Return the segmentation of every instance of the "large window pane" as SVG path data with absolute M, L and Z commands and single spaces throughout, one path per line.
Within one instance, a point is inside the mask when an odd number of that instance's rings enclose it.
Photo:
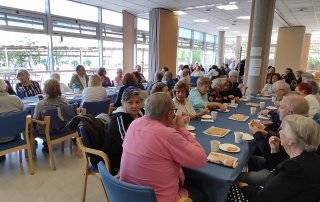
M 34 11 L 39 12 L 45 12 L 45 0 L 32 0 L 32 2 L 31 2 L 27 0 L 0 0 L 0 5 L 3 6 L 15 8 L 26 10 Z
M 116 74 L 116 69 L 119 68 L 123 68 L 123 44 L 122 42 L 108 41 L 104 41 L 103 44 L 103 57 L 104 55 L 103 62 L 104 66 L 107 70 L 107 73 L 111 80 L 112 79 L 113 80 L 115 78 Z
M 307 70 L 311 72 L 319 72 L 320 70 L 320 32 L 319 34 L 315 33 L 316 34 L 312 34 L 311 38 L 311 42 L 309 50 L 308 66 Z
M 149 32 L 149 20 L 141 18 L 137 18 L 137 29 L 140 30 Z
M 194 40 L 201 41 L 203 41 L 203 33 L 194 31 Z
M 191 39 L 192 38 L 191 34 L 191 30 L 183 28 L 179 28 L 179 37 Z
M 64 16 L 72 18 L 98 22 L 98 8 L 96 7 L 78 3 L 67 0 L 51 0 L 51 13 L 55 15 Z
M 98 41 L 93 39 L 74 38 L 68 37 L 53 36 L 53 53 L 55 69 L 57 71 L 65 71 L 65 73 L 61 74 L 61 78 L 62 82 L 67 83 L 70 81 L 71 75 L 74 73 L 76 65 L 83 64 L 88 72 L 95 69 L 99 68 L 99 60 Z
M 192 61 L 190 61 L 191 56 L 192 52 L 191 54 L 191 49 L 178 48 L 177 57 L 177 61 L 178 65 L 182 64 L 186 65 L 184 64 L 188 64 Z
M 143 73 L 146 79 L 148 78 L 148 70 L 149 64 L 148 66 L 149 58 L 149 45 L 147 44 L 137 44 L 137 64 L 141 66 L 143 70 Z
M 123 22 L 122 19 L 122 13 L 117 12 L 103 9 L 102 12 L 102 22 L 107 24 L 119 26 L 122 26 Z

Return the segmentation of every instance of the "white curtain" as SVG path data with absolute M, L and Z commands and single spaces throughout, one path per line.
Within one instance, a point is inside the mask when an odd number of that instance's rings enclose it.
M 150 11 L 149 16 L 150 23 L 149 24 L 150 28 L 149 35 L 150 39 L 149 44 L 149 80 L 153 80 L 154 78 L 155 72 L 159 70 L 159 40 L 160 20 L 160 8 L 155 8 Z

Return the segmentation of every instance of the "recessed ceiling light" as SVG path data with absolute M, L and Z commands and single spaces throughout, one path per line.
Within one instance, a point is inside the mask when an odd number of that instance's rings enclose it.
M 218 5 L 217 8 L 223 10 L 234 10 L 239 9 L 237 5 L 229 4 L 227 5 Z
M 237 3 L 235 2 L 229 2 L 230 5 L 235 5 Z
M 219 30 L 225 30 L 230 28 L 228 27 L 221 26 L 216 28 Z
M 240 33 L 240 31 L 231 31 L 229 32 L 235 34 Z
M 237 19 L 248 20 L 250 19 L 250 16 L 238 16 Z
M 278 30 L 274 29 L 273 28 L 272 32 L 276 32 Z
M 179 11 L 173 11 L 175 15 L 183 15 L 188 14 L 186 12 L 178 10 Z
M 198 9 L 202 8 L 213 7 L 217 5 L 215 4 L 207 4 L 209 5 L 205 5 L 193 6 L 185 8 L 183 9 L 186 10 Z
M 192 21 L 202 23 L 206 22 L 209 22 L 209 20 L 203 19 L 196 19 Z

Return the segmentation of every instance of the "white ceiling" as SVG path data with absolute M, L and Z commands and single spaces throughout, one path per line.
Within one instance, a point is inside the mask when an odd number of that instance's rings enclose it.
M 226 32 L 226 36 L 246 35 L 249 28 L 249 20 L 240 20 L 235 17 L 242 16 L 246 16 L 250 15 L 251 7 L 251 0 L 72 0 L 74 1 L 102 7 L 108 9 L 121 12 L 123 10 L 127 10 L 132 13 L 137 14 L 139 17 L 148 18 L 148 12 L 153 8 L 158 8 L 160 7 L 172 10 L 186 10 L 187 14 L 179 17 L 179 26 L 187 28 L 191 28 L 200 31 L 217 34 L 218 30 L 217 27 L 222 26 L 231 27 Z M 276 5 L 276 11 L 274 21 L 274 29 L 283 26 L 293 26 L 302 25 L 306 26 L 308 32 L 320 32 L 320 0 L 277 0 Z M 227 11 L 218 9 L 214 6 L 188 10 L 185 8 L 197 6 L 217 4 L 227 4 L 230 2 L 235 2 L 239 9 Z M 197 23 L 193 21 L 195 19 L 206 19 L 210 21 L 206 23 Z M 210 12 L 206 10 L 210 8 Z

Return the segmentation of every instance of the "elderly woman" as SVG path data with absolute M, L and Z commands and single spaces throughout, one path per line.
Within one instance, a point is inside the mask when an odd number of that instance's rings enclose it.
M 273 83 L 272 87 L 274 94 L 275 98 L 276 96 L 276 101 L 281 101 L 283 97 L 283 96 L 287 95 L 291 90 L 290 87 L 291 86 L 284 81 L 282 80 L 279 81 L 275 81 L 277 82 Z
M 170 97 L 164 93 L 156 93 L 151 95 L 145 102 L 146 115 L 132 122 L 127 132 L 123 145 L 123 153 L 121 159 L 120 176 L 120 180 L 131 183 L 151 187 L 155 190 L 157 202 L 169 202 L 178 201 L 180 197 L 187 196 L 186 190 L 182 188 L 184 181 L 182 167 L 197 168 L 204 166 L 206 163 L 206 155 L 202 147 L 197 141 L 185 128 L 185 122 L 184 117 L 176 116 L 174 112 L 175 107 Z
M 232 83 L 230 80 L 222 78 L 217 78 L 212 81 L 212 84 L 210 89 L 208 93 L 208 100 L 211 102 L 216 102 L 225 103 L 230 102 L 231 99 L 234 99 L 239 100 L 239 97 L 234 97 L 231 90 L 232 88 Z
M 146 80 L 143 74 L 142 67 L 140 65 L 136 65 L 135 70 L 136 68 L 136 72 L 138 72 L 141 79 L 141 82 L 144 83 L 146 82 Z
M 95 74 L 91 76 L 90 76 L 88 84 L 90 85 L 82 91 L 82 103 L 87 102 L 93 102 L 104 101 L 108 99 L 106 89 L 103 87 L 102 86 L 101 80 L 99 75 Z
M 69 86 L 70 88 L 74 90 L 76 89 L 80 91 L 81 91 L 88 86 L 88 82 L 89 78 L 86 73 L 86 71 L 83 65 L 78 65 L 76 68 L 76 74 L 73 75 L 70 81 Z
M 288 115 L 283 120 L 282 125 L 282 129 L 280 132 L 280 138 L 274 136 L 269 139 L 269 143 L 271 148 L 271 153 L 276 154 L 279 150 L 280 143 L 290 158 L 279 164 L 271 173 L 267 178 L 262 187 L 250 186 L 245 186 L 241 188 L 250 201 L 257 201 L 261 202 L 268 201 L 319 201 L 320 197 L 320 157 L 319 152 L 315 151 L 319 148 L 320 142 L 320 126 L 311 118 L 298 115 Z
M 201 71 L 202 67 L 201 65 L 197 66 L 196 65 L 196 69 L 191 73 L 191 76 L 198 77 L 205 76 L 203 72 Z
M 17 94 L 20 98 L 27 97 L 35 96 L 42 93 L 39 83 L 35 81 L 30 80 L 30 75 L 28 71 L 23 69 L 21 70 L 19 70 L 17 74 L 17 78 L 20 82 L 16 84 L 16 90 Z
M 65 84 L 61 82 L 60 81 L 60 75 L 58 73 L 55 73 L 51 74 L 51 79 L 55 79 L 59 82 L 61 91 L 62 93 L 71 92 L 71 89 Z
M 173 89 L 176 82 L 173 78 L 173 76 L 172 72 L 168 71 L 166 72 L 165 72 L 164 76 L 163 81 L 168 87 L 171 92 L 172 90 Z
M 17 96 L 13 95 L 9 95 L 8 91 L 8 87 L 5 81 L 1 79 L 0 80 L 0 114 L 2 113 L 13 112 L 17 112 L 23 110 L 23 104 L 19 98 Z
M 266 79 L 266 83 L 269 83 L 271 80 L 272 75 L 276 73 L 275 67 L 271 66 L 268 66 Z
M 144 90 L 144 86 L 142 82 L 142 79 L 144 78 L 142 78 L 140 73 L 138 71 L 134 71 L 132 74 L 134 75 L 137 81 L 137 84 L 136 84 L 138 88 L 141 88 L 139 89 Z
M 231 92 L 234 97 L 236 97 L 241 98 L 243 96 L 241 91 L 243 87 L 243 84 L 239 84 L 238 79 L 239 81 L 239 72 L 235 70 L 231 70 L 233 71 L 230 71 L 228 75 L 229 76 L 228 80 L 232 82 Z
M 117 86 L 122 86 L 123 84 L 123 70 L 120 68 L 118 68 L 116 73 L 117 75 L 114 80 L 114 85 Z
M 205 114 L 209 112 L 209 110 L 208 108 L 204 108 L 201 112 L 197 113 L 196 112 L 188 99 L 189 90 L 189 86 L 184 83 L 185 82 L 179 81 L 175 84 L 174 91 L 173 90 L 174 96 L 173 101 L 177 110 L 178 114 L 182 113 L 181 114 L 189 116 L 192 119 L 198 118 Z
M 128 89 L 123 92 L 121 100 L 122 106 L 122 111 L 115 113 L 111 116 L 111 121 L 109 125 L 107 138 L 106 143 L 107 141 L 106 152 L 110 158 L 111 164 L 111 173 L 115 176 L 118 172 L 120 167 L 120 163 L 122 152 L 122 144 L 124 139 L 126 135 L 127 130 L 132 121 L 140 116 L 140 108 L 142 100 L 140 94 L 140 92 L 133 89 Z
M 109 77 L 106 76 L 107 73 L 105 68 L 103 67 L 102 67 L 98 69 L 98 75 L 100 76 L 102 85 L 104 87 L 112 86 L 113 85 Z
M 114 103 L 114 107 L 120 107 L 121 105 L 121 101 L 122 95 L 125 89 L 130 88 L 138 88 L 137 84 L 137 80 L 133 73 L 126 73 L 123 78 L 123 85 L 120 89 L 118 93 L 116 102 Z
M 211 81 L 209 78 L 205 77 L 200 77 L 197 81 L 197 87 L 191 90 L 189 96 L 189 100 L 191 103 L 196 112 L 199 113 L 205 109 L 206 108 L 210 109 L 211 110 L 217 108 L 224 110 L 226 109 L 224 105 L 220 103 L 216 102 L 209 102 L 208 99 L 208 94 L 211 82 Z
M 273 83 L 277 82 L 277 81 L 281 80 L 281 78 L 280 74 L 276 73 L 275 73 L 271 75 L 270 74 L 270 79 L 268 79 L 268 81 L 265 85 L 261 91 L 262 94 L 265 95 L 271 95 L 273 93 L 273 89 L 272 87 Z
M 314 117 L 314 115 L 320 112 L 320 102 L 317 96 L 312 94 L 312 87 L 310 84 L 306 83 L 301 83 L 297 85 L 296 90 L 300 95 L 304 96 L 304 97 L 308 102 L 309 108 L 309 112 L 308 114 L 310 118 Z
M 149 93 L 150 92 L 154 84 L 158 82 L 162 82 L 163 77 L 163 75 L 164 77 L 163 72 L 159 71 L 157 71 L 154 76 L 154 80 L 153 81 L 149 81 L 146 87 L 146 89 Z

